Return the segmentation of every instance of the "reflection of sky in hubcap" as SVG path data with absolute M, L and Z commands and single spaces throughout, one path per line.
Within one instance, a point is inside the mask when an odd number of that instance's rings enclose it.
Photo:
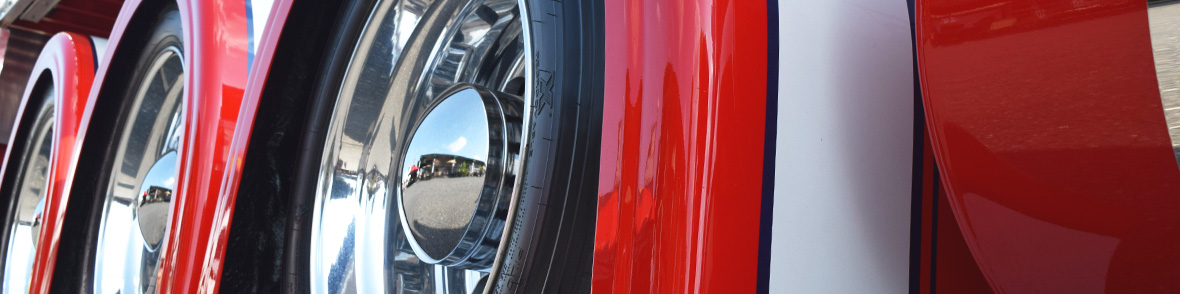
M 477 203 L 484 187 L 484 176 L 489 147 L 489 126 L 488 117 L 479 93 L 471 88 L 447 97 L 429 113 L 415 132 L 403 164 L 403 180 L 402 207 L 408 224 L 412 230 L 418 244 L 432 259 L 443 259 L 459 243 L 476 210 Z
M 477 267 L 473 262 L 448 266 L 424 260 L 403 213 L 403 191 L 421 189 L 453 195 L 474 194 L 445 192 L 440 190 L 473 190 L 483 173 L 470 167 L 447 169 L 445 177 L 438 173 L 410 175 L 412 168 L 421 168 L 422 156 L 432 154 L 442 162 L 464 162 L 487 169 L 486 182 L 504 178 L 491 172 L 492 166 L 504 166 L 503 147 L 488 145 L 503 135 L 489 132 L 489 127 L 504 128 L 498 118 L 488 121 L 482 104 L 484 97 L 474 94 L 465 102 L 458 96 L 454 105 L 434 105 L 456 86 L 462 84 L 524 97 L 530 64 L 524 49 L 527 43 L 516 0 L 463 0 L 457 1 L 379 1 L 355 48 L 342 84 L 324 148 L 313 217 L 309 282 L 314 293 L 474 293 L 479 279 L 489 273 L 465 269 Z M 450 204 L 440 216 L 464 209 L 471 225 L 485 227 L 485 232 L 502 231 L 502 227 L 488 227 L 488 218 L 473 207 L 456 209 Z M 419 219 L 427 227 L 453 227 L 440 219 Z M 491 205 L 491 201 L 470 195 L 471 200 L 452 199 L 472 205 Z M 436 129 L 429 138 L 410 138 L 428 128 Z M 490 263 L 494 253 L 484 250 L 477 261 Z M 484 118 L 478 125 L 462 125 L 473 115 Z M 498 246 L 498 240 L 474 245 Z M 448 179 L 465 183 L 449 185 L 442 182 Z M 451 107 L 476 107 L 464 110 Z M 477 237 L 474 232 L 463 237 Z M 447 262 L 459 262 L 460 257 Z
M 147 173 L 139 190 L 139 196 L 136 200 L 135 213 L 141 235 L 149 249 L 156 250 L 164 236 L 167 226 L 167 218 L 171 197 L 176 183 L 177 167 L 177 160 L 176 151 L 171 151 L 160 158 Z
M 489 147 L 488 134 L 488 122 L 483 102 L 477 92 L 473 90 L 464 90 L 448 98 L 433 109 L 418 128 L 415 133 L 407 152 L 407 160 L 403 165 L 403 174 L 407 173 L 415 163 L 412 159 L 421 155 L 434 153 L 456 155 L 486 162 Z

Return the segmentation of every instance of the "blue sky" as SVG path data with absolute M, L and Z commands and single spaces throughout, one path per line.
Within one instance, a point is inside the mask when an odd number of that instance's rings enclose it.
M 408 150 L 406 161 L 403 166 L 403 172 L 407 172 L 412 164 L 416 163 L 417 158 L 424 154 L 436 153 L 457 155 L 475 159 L 485 161 L 488 151 L 488 122 L 483 103 L 478 93 L 473 90 L 464 90 L 448 98 L 431 111 L 416 132 Z

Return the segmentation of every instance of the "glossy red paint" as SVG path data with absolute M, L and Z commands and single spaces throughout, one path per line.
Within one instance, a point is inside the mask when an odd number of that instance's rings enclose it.
M 918 255 L 910 257 L 918 263 L 918 273 L 916 289 L 918 294 L 941 293 L 978 293 L 982 294 L 994 292 L 981 273 L 965 242 L 964 237 L 950 207 L 945 186 L 941 183 L 935 163 L 933 149 L 929 136 L 924 136 L 922 166 L 921 190 L 921 218 L 915 221 L 919 223 Z
M 60 241 L 61 227 L 65 214 L 68 193 L 69 179 L 72 172 L 74 156 L 72 152 L 76 147 L 79 124 L 94 77 L 95 67 L 95 59 L 90 41 L 86 36 L 70 33 L 59 33 L 50 39 L 42 50 L 34 67 L 24 94 L 18 114 L 24 112 L 33 89 L 39 78 L 49 78 L 55 91 L 55 117 L 52 167 L 49 180 L 50 185 L 44 210 L 43 219 L 35 260 L 49 260 L 49 263 L 36 262 L 30 277 L 42 277 L 43 273 L 52 272 L 52 261 Z M 38 288 L 47 289 L 48 278 L 34 279 L 30 293 L 43 293 Z
M 911 260 L 918 260 L 917 294 L 927 294 L 931 293 L 934 282 L 931 274 L 934 270 L 934 255 L 937 251 L 933 249 L 937 242 L 935 235 L 937 221 L 935 217 L 935 210 L 938 206 L 936 202 L 938 190 L 938 183 L 937 170 L 935 169 L 934 158 L 929 136 L 923 136 L 924 140 L 921 162 L 922 177 L 919 181 L 921 186 L 919 191 L 912 191 L 911 193 L 921 193 L 920 219 L 910 221 L 920 223 L 919 240 L 911 239 L 911 255 L 913 254 L 912 243 L 917 241 L 918 251 L 918 256 L 911 256 Z
M 995 293 L 984 277 L 967 246 L 966 242 L 949 204 L 946 186 L 939 185 L 937 195 L 937 218 L 931 221 L 938 223 L 935 227 L 935 243 L 931 262 L 933 269 L 931 277 L 934 281 L 932 291 L 922 293 L 947 293 L 970 294 L 975 293 L 982 294 Z
M 764 1 L 708 0 L 664 0 L 654 1 L 628 0 L 606 2 L 605 96 L 593 289 L 594 293 L 747 293 L 756 290 L 759 225 L 767 87 L 767 9 Z
M 201 283 L 199 293 L 216 293 L 221 285 L 217 283 L 220 277 L 233 213 L 244 160 L 259 102 L 280 36 L 292 4 L 294 0 L 276 0 L 273 5 L 272 12 L 267 20 L 266 31 L 262 33 L 246 87 L 232 141 L 229 146 L 229 159 L 226 164 L 225 178 L 220 191 L 221 195 L 217 200 L 210 239 L 206 253 Z
M 97 90 L 105 78 L 113 54 L 117 49 L 128 22 L 132 16 L 142 0 L 128 0 L 120 11 L 105 53 L 100 54 L 102 62 L 98 70 L 94 73 L 91 87 L 83 103 L 84 104 L 78 126 L 76 138 L 84 138 L 92 117 L 98 92 Z M 45 254 L 39 252 L 34 262 L 33 271 L 30 276 L 32 280 L 29 289 L 29 293 L 48 293 L 52 284 L 53 270 L 56 262 L 57 250 L 60 244 L 60 234 L 61 228 L 55 225 L 54 232 L 47 247 L 43 240 L 40 246 L 51 250 Z M 72 183 L 74 177 L 80 151 L 83 142 L 75 142 L 74 147 L 70 150 L 59 149 L 58 153 L 69 152 L 68 166 L 69 170 L 64 176 L 65 183 Z M 69 203 L 71 184 L 66 184 L 62 191 L 60 198 L 61 203 Z M 60 211 L 54 212 L 52 221 L 59 223 L 64 221 L 66 207 L 62 207 Z
M 183 157 L 177 190 L 182 191 L 174 199 L 170 240 L 161 265 L 160 285 L 163 293 L 196 293 L 213 289 L 201 289 L 202 283 L 209 285 L 208 280 L 217 277 L 207 277 L 205 267 L 214 224 L 218 213 L 218 200 L 222 184 L 226 177 L 226 164 L 230 155 L 229 146 L 236 123 L 246 83 L 248 62 L 248 25 L 246 6 L 243 0 L 180 1 L 180 8 L 186 41 L 187 82 L 186 93 L 188 108 L 186 138 L 183 144 Z
M 1105 292 L 1180 292 L 1180 253 L 1174 247 L 1180 240 L 1180 172 L 1173 157 L 1156 82 L 1145 0 L 1083 1 L 918 0 L 917 7 L 917 49 L 928 123 L 950 203 L 970 250 L 991 287 L 998 292 L 1047 292 L 1070 293 Z

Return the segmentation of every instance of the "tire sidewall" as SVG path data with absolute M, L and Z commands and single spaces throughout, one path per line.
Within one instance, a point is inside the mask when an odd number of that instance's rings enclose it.
M 62 234 L 53 275 L 52 293 L 92 293 L 95 287 L 94 274 L 99 270 L 95 262 L 99 255 L 98 243 L 111 175 L 112 167 L 118 164 L 115 160 L 119 138 L 127 131 L 124 127 L 131 113 L 136 94 L 146 78 L 151 65 L 158 55 L 170 48 L 175 48 L 184 60 L 184 39 L 181 13 L 176 3 L 169 1 L 158 6 L 140 7 L 151 12 L 146 21 L 150 25 L 145 38 L 126 40 L 120 47 L 132 52 L 117 52 L 111 67 L 112 71 L 123 69 L 130 73 L 128 78 L 115 72 L 108 72 L 108 82 L 97 89 L 101 91 L 95 103 L 100 109 L 96 109 L 83 143 L 75 178 L 65 221 L 62 226 Z M 184 73 L 191 73 L 191 66 L 185 63 Z M 187 103 L 186 93 L 178 103 Z M 125 60 L 121 67 L 118 60 Z
M 602 45 L 598 33 L 601 4 L 588 1 L 527 0 L 525 1 L 533 62 L 527 139 L 515 216 L 505 239 L 508 243 L 493 293 L 550 293 L 589 292 L 597 193 L 598 158 L 600 150 L 602 95 Z

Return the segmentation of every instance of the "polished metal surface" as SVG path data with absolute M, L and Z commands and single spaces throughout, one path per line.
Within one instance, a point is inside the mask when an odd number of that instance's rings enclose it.
M 339 93 L 324 148 L 313 215 L 310 280 L 312 293 L 482 293 L 490 270 L 487 261 L 495 256 L 497 243 L 471 247 L 482 250 L 460 250 L 466 258 L 447 259 L 446 254 L 435 252 L 436 259 L 417 252 L 402 224 L 397 200 L 404 187 L 412 192 L 443 182 L 434 173 L 410 180 L 403 173 L 411 169 L 401 161 L 407 156 L 413 130 L 425 120 L 432 107 L 458 87 L 470 86 L 510 97 L 527 97 L 525 83 L 529 78 L 528 62 L 517 0 L 474 0 L 470 1 L 388 0 L 379 3 L 372 13 L 354 53 Z M 488 151 L 474 151 L 468 157 L 465 149 L 481 145 L 475 137 L 467 138 L 463 131 L 439 130 L 435 136 L 444 144 L 422 143 L 431 148 L 442 148 L 472 160 L 465 170 L 470 175 L 476 160 L 484 161 L 484 188 L 488 179 L 492 158 L 508 157 L 504 154 L 491 154 L 492 134 L 488 134 Z M 445 218 L 427 220 L 428 216 L 417 216 L 419 228 L 462 227 L 473 222 Z M 481 211 L 478 202 L 457 208 L 453 215 L 474 215 Z M 462 244 L 468 225 L 461 233 L 452 233 L 442 238 L 443 243 Z M 490 239 L 498 239 L 504 226 L 481 224 Z M 519 169 L 519 158 L 513 155 L 496 164 L 512 170 Z M 474 188 L 455 183 L 441 188 L 467 192 L 469 198 Z M 421 202 L 420 214 L 428 214 L 434 203 Z M 435 235 L 424 231 L 415 232 L 424 240 Z M 470 256 L 484 256 L 479 263 L 470 262 Z M 447 244 L 437 246 L 433 251 L 446 251 Z M 461 183 L 474 177 L 453 177 Z M 430 151 L 415 152 L 419 160 Z M 504 176 L 503 181 L 515 183 L 515 178 Z M 482 152 L 486 158 L 475 158 Z
M 1150 4 L 1148 11 L 1154 58 L 1156 65 L 1157 77 L 1160 88 L 1167 124 L 1177 162 L 1180 164 L 1180 1 L 1161 1 Z
M 38 243 L 41 217 L 45 203 L 50 181 L 50 168 L 53 164 L 54 126 L 55 119 L 54 104 L 54 91 L 48 90 L 43 97 L 45 104 L 37 115 L 29 136 L 30 145 L 26 146 L 16 171 L 19 171 L 15 193 L 16 201 L 16 210 L 12 224 L 8 229 L 8 247 L 5 257 L 4 279 L 3 292 L 8 293 L 26 293 L 29 285 L 31 271 Z
M 185 74 L 182 56 L 177 48 L 168 48 L 156 56 L 142 82 L 136 89 L 130 107 L 117 130 L 117 146 L 107 190 L 95 263 L 95 293 L 155 293 L 162 247 L 166 246 L 169 222 L 171 192 L 176 186 L 180 156 L 177 152 L 184 134 L 184 112 L 183 99 Z
M 170 151 L 158 159 L 154 165 L 150 168 L 145 176 L 138 195 L 133 205 L 135 208 L 134 217 L 137 221 L 142 236 L 148 249 L 154 250 L 158 248 L 166 232 L 172 193 L 175 188 L 178 170 L 177 168 L 178 160 L 176 151 Z
M 403 182 L 398 204 L 403 229 L 411 232 L 407 237 L 409 244 L 419 258 L 426 262 L 473 270 L 488 269 L 492 264 L 505 220 L 515 177 L 515 170 L 507 163 L 509 158 L 519 158 L 520 124 L 520 107 L 524 101 L 507 94 L 498 94 L 461 85 L 459 90 L 443 99 L 429 111 L 424 120 L 417 126 L 403 159 L 401 171 Z

